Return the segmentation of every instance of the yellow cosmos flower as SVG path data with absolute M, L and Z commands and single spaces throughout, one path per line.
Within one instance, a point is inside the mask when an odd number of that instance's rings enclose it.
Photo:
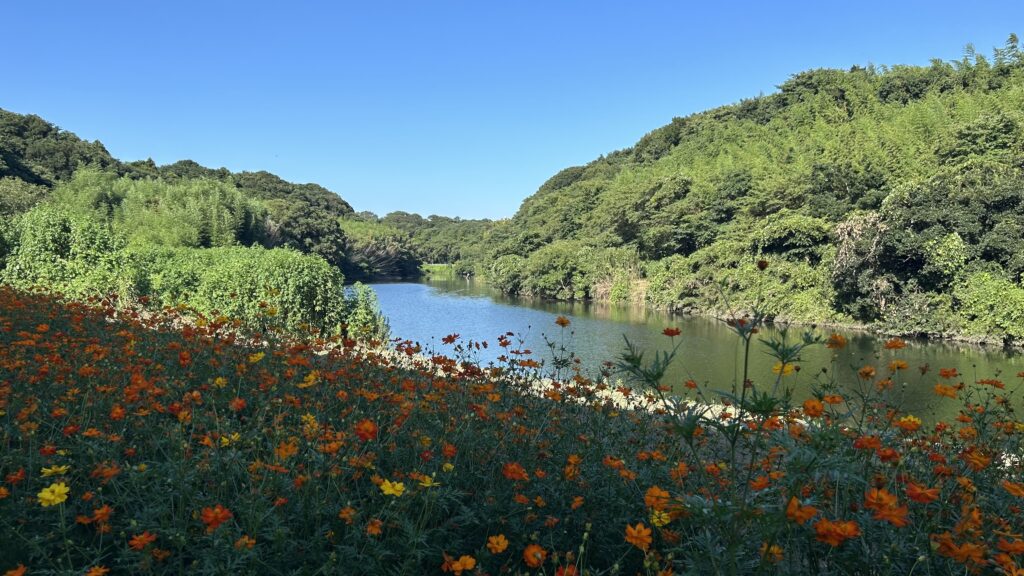
M 652 510 L 650 517 L 651 523 L 655 526 L 660 528 L 666 525 L 671 522 L 671 517 L 669 513 L 663 510 Z
M 303 382 L 296 386 L 301 389 L 309 388 L 315 385 L 319 382 L 320 372 L 315 369 L 308 374 L 304 377 Z
M 70 465 L 57 465 L 55 466 L 42 468 L 41 472 L 43 477 L 57 476 L 66 474 L 70 469 Z
M 428 477 L 424 476 L 419 482 L 420 487 L 429 488 L 440 486 L 440 483 L 436 482 L 433 476 Z
M 795 365 L 790 363 L 782 364 L 784 363 L 778 362 L 773 366 L 772 371 L 773 373 L 778 374 L 785 376 L 793 373 L 795 369 Z
M 228 435 L 221 436 L 219 440 L 222 447 L 226 447 L 241 440 L 241 436 L 239 432 L 235 432 Z
M 70 489 L 64 482 L 59 483 L 54 483 L 40 491 L 37 495 L 39 502 L 42 506 L 47 507 L 60 504 L 66 501 L 69 493 Z
M 226 387 L 228 382 L 226 378 L 222 377 L 217 377 L 214 381 L 214 386 L 219 389 L 222 388 Z
M 266 353 L 262 352 L 257 352 L 259 353 L 249 354 L 248 359 L 249 363 L 253 364 L 257 363 L 263 359 Z
M 453 469 L 454 471 L 454 465 L 446 462 L 442 466 L 442 470 L 447 473 L 452 471 Z
M 399 497 L 405 492 L 405 485 L 401 482 L 392 482 L 389 480 L 385 480 L 380 484 L 380 489 L 384 495 Z

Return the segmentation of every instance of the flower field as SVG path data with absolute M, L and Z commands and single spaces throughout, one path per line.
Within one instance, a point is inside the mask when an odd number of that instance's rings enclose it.
M 235 323 L 220 317 L 183 323 L 175 314 L 130 314 L 104 303 L 76 304 L 0 287 L 0 574 L 557 574 L 1024 574 L 1024 469 L 1019 458 L 1024 425 L 1015 418 L 1010 392 L 1020 379 L 970 382 L 951 370 L 919 371 L 939 403 L 959 403 L 961 415 L 949 423 L 899 411 L 899 392 L 907 374 L 918 371 L 899 359 L 900 342 L 889 342 L 877 366 L 864 366 L 856 383 L 821 382 L 814 399 L 792 406 L 784 387 L 804 345 L 844 346 L 844 340 L 770 342 L 766 349 L 780 361 L 772 374 L 747 374 L 740 389 L 723 395 L 687 382 L 690 393 L 727 408 L 710 413 L 665 395 L 664 366 L 675 358 L 676 329 L 665 329 L 666 351 L 647 363 L 637 350 L 627 350 L 618 364 L 626 385 L 597 383 L 573 371 L 571 357 L 553 363 L 560 378 L 536 393 L 540 367 L 506 334 L 487 344 L 507 349 L 502 366 L 484 368 L 396 342 L 385 352 L 343 341 L 240 336 Z M 757 322 L 740 319 L 730 323 L 746 346 L 757 342 Z M 601 392 L 610 387 L 640 408 L 626 411 Z M 445 340 L 465 352 L 484 343 L 461 342 L 453 335 Z M 569 330 L 568 321 L 560 318 L 552 330 Z

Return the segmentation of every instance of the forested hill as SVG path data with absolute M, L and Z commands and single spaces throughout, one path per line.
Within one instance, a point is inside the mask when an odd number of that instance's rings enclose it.
M 772 94 L 678 119 L 644 136 L 635 146 L 559 172 L 524 202 L 515 216 L 490 230 L 487 252 L 476 255 L 475 267 L 505 292 L 564 299 L 634 300 L 665 308 L 703 311 L 724 309 L 726 295 L 739 307 L 749 306 L 761 290 L 776 316 L 809 321 L 873 323 L 891 331 L 999 340 L 1024 339 L 1024 291 L 1020 286 L 1024 255 L 1024 58 L 1014 35 L 990 58 L 968 49 L 958 62 L 933 61 L 930 66 L 853 67 L 848 70 L 819 69 L 795 74 Z M 765 258 L 771 266 L 759 274 L 753 262 Z

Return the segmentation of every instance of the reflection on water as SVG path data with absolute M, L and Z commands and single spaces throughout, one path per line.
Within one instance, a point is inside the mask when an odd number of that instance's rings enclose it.
M 624 336 L 644 350 L 667 349 L 671 341 L 660 332 L 669 325 L 681 328 L 682 350 L 669 374 L 669 383 L 682 393 L 682 383 L 690 378 L 712 390 L 730 390 L 741 378 L 742 349 L 736 335 L 717 319 L 676 315 L 644 309 L 603 304 L 536 301 L 510 298 L 472 280 L 447 279 L 418 283 L 385 283 L 373 285 L 395 336 L 421 343 L 427 349 L 450 354 L 451 348 L 440 341 L 448 334 L 460 334 L 461 340 L 486 341 L 493 346 L 479 352 L 478 359 L 485 364 L 496 359 L 503 351 L 494 345 L 500 335 L 511 331 L 523 338 L 523 346 L 534 351 L 539 360 L 550 356 L 543 338 L 565 342 L 581 359 L 588 374 L 595 375 L 602 361 L 615 359 L 623 350 Z M 956 401 L 941 401 L 932 392 L 940 368 L 957 368 L 966 383 L 985 378 L 1002 378 L 1008 390 L 1020 388 L 1019 372 L 1024 371 L 1024 356 L 993 347 L 977 347 L 941 342 L 909 341 L 905 350 L 882 350 L 881 340 L 867 333 L 843 332 L 850 343 L 837 354 L 821 345 L 808 348 L 801 357 L 800 371 L 784 378 L 798 400 L 810 396 L 813 387 L 833 377 L 849 392 L 858 386 L 857 370 L 866 365 L 874 366 L 880 375 L 889 375 L 889 363 L 895 359 L 905 360 L 909 367 L 893 376 L 897 389 L 903 390 L 906 409 L 926 417 L 933 410 L 941 419 L 955 416 Z M 771 370 L 774 361 L 765 354 L 765 345 L 756 343 L 751 354 L 751 376 L 756 385 L 770 386 L 776 377 Z M 565 315 L 573 322 L 565 332 L 553 323 L 556 315 Z M 788 337 L 796 340 L 808 327 L 790 327 Z M 778 328 L 767 328 L 761 337 L 779 336 Z M 826 338 L 832 331 L 817 329 L 813 332 Z

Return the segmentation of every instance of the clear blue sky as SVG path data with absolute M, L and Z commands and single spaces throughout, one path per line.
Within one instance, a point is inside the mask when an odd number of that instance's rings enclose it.
M 931 58 L 958 59 L 968 41 L 987 54 L 1013 31 L 1024 36 L 1024 1 L 699 2 L 514 0 L 313 2 L 141 1 L 6 1 L 0 38 L 0 108 L 38 115 L 86 139 L 100 139 L 114 156 L 127 160 L 151 158 L 161 164 L 189 158 L 211 167 L 271 171 L 291 181 L 317 182 L 339 193 L 358 210 L 499 218 L 512 215 L 522 200 L 558 170 L 627 146 L 673 118 L 771 91 L 791 74 L 810 68 L 874 64 L 927 64 Z

